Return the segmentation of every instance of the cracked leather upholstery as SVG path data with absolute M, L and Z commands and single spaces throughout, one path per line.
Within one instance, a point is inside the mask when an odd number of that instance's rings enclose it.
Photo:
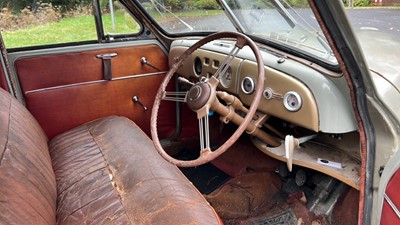
M 203 197 L 181 173 L 176 167 L 168 163 L 159 156 L 149 138 L 131 121 L 125 118 L 113 116 L 100 119 L 73 129 L 54 138 L 47 148 L 47 139 L 42 130 L 32 116 L 14 99 L 0 90 L 0 197 L 0 224 L 193 224 L 220 224 L 219 218 Z
M 37 122 L 23 106 L 6 92 L 0 88 L 0 224 L 34 224 L 47 225 L 55 224 L 56 214 L 56 183 L 47 144 L 47 138 Z

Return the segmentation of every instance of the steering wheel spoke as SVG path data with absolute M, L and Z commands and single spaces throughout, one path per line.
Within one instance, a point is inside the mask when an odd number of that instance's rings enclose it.
M 199 128 L 200 144 L 201 152 L 206 149 L 210 149 L 211 151 L 210 144 L 210 138 L 209 121 L 209 117 L 207 114 L 206 116 L 199 118 Z
M 164 91 L 163 93 L 162 100 L 165 100 L 179 102 L 186 102 L 186 98 L 187 92 L 174 92 Z
M 235 45 L 232 49 L 230 53 L 228 55 L 224 60 L 217 70 L 213 76 L 218 79 L 219 79 L 220 76 L 226 73 L 233 60 L 239 52 L 241 48 Z

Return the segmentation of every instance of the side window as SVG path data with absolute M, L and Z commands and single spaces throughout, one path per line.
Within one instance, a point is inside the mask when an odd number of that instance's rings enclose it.
M 103 25 L 104 33 L 107 37 L 124 36 L 132 36 L 137 34 L 141 31 L 141 27 L 132 16 L 119 1 L 109 0 L 100 0 L 100 6 L 102 14 L 102 21 Z
M 37 46 L 44 46 L 56 44 L 63 44 L 92 41 L 97 42 L 98 36 L 93 11 L 93 0 L 81 0 L 77 1 L 65 0 L 51 0 L 47 1 L 33 0 L 28 1 L 0 0 L 0 27 L 6 48 L 13 48 Z M 104 33 L 108 39 L 135 35 L 141 31 L 141 27 L 136 21 L 118 1 L 112 0 L 99 0 L 100 9 L 101 11 Z
M 92 0 L 73 1 L 61 0 L 50 1 L 54 3 L 45 3 L 38 0 L 28 1 L 22 1 L 6 0 L 0 2 L 1 11 L 0 12 L 0 26 L 6 47 L 11 48 L 58 44 L 87 41 L 96 41 L 97 37 L 96 28 L 93 16 Z

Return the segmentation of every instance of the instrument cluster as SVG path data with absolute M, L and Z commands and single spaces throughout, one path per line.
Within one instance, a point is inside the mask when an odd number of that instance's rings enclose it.
M 285 120 L 318 132 L 319 126 L 318 109 L 312 92 L 299 80 L 289 75 L 266 66 L 264 66 L 265 70 L 265 83 L 263 91 L 263 95 L 258 108 L 259 111 Z M 219 79 L 219 89 L 239 97 L 243 104 L 249 106 L 252 102 L 257 84 L 258 68 L 255 62 L 237 57 L 235 57 L 228 68 L 220 68 L 226 72 L 220 74 Z M 226 55 L 220 53 L 202 49 L 198 49 L 192 54 L 191 59 L 185 61 L 183 65 L 178 69 L 177 73 L 192 81 L 198 80 L 202 77 L 209 77 L 215 74 L 226 57 Z M 187 49 L 184 47 L 175 47 L 170 54 L 179 55 Z

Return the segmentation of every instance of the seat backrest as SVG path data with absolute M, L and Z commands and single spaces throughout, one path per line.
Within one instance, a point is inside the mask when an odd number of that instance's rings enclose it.
M 48 149 L 48 142 L 45 134 L 37 122 L 24 106 L 22 105 L 6 91 L 0 89 L 0 224 L 55 224 L 56 218 L 56 182 L 51 160 Z

